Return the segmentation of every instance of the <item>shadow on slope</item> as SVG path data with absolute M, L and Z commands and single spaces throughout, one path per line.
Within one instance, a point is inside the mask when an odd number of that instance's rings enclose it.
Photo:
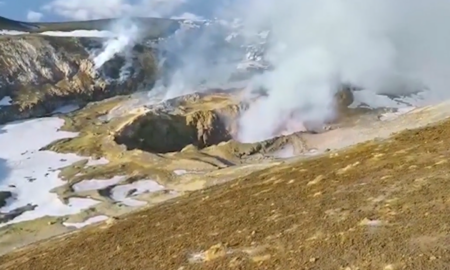
M 0 186 L 3 186 L 4 179 L 10 175 L 11 170 L 8 166 L 7 164 L 7 160 L 0 158 Z M 4 187 L 3 187 L 1 188 L 0 189 L 0 209 L 7 204 L 7 200 L 12 196 L 12 193 L 9 191 Z M 2 219 L 2 214 L 0 210 L 0 224 Z

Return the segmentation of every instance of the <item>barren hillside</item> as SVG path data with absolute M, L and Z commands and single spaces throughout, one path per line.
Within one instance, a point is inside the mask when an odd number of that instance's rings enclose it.
M 449 115 L 445 105 L 418 110 L 376 127 L 381 138 L 398 129 L 418 127 L 430 122 L 441 121 L 429 126 L 403 131 L 386 139 L 376 139 L 341 150 L 332 150 L 315 157 L 290 159 L 220 185 L 189 193 L 181 197 L 129 215 L 112 219 L 105 223 L 78 232 L 39 243 L 1 257 L 1 269 L 253 269 L 446 269 L 450 260 L 448 253 L 448 220 L 446 212 L 448 202 L 446 198 L 448 167 L 449 122 L 444 119 Z M 335 138 L 346 133 L 336 130 Z

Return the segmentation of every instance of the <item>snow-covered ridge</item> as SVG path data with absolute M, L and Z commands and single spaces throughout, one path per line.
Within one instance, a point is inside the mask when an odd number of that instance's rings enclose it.
M 70 31 L 66 32 L 60 31 L 49 31 L 40 33 L 37 35 L 51 36 L 72 37 L 101 37 L 108 38 L 116 36 L 110 31 L 88 30 L 76 30 L 74 31 Z M 27 35 L 32 33 L 26 32 L 7 30 L 0 30 L 0 35 Z

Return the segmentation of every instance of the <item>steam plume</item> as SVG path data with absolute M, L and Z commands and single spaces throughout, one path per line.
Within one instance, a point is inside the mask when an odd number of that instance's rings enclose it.
M 368 0 L 364 1 L 352 0 L 330 0 L 308 1 L 285 0 L 277 1 L 257 1 L 249 0 L 239 6 L 251 11 L 245 14 L 247 19 L 245 25 L 254 28 L 268 27 L 271 31 L 271 42 L 265 55 L 275 69 L 255 79 L 260 86 L 268 90 L 268 96 L 252 105 L 240 120 L 241 131 L 239 139 L 245 141 L 255 141 L 273 136 L 280 122 L 295 121 L 302 123 L 312 122 L 319 124 L 335 116 L 332 109 L 333 97 L 340 83 L 350 83 L 377 93 L 394 94 L 406 94 L 429 88 L 434 96 L 448 96 L 448 88 L 450 84 L 450 54 L 445 52 L 450 44 L 447 24 L 450 5 L 447 1 L 435 0 L 425 3 L 417 0 L 409 1 Z
M 450 35 L 449 26 L 450 2 L 443 0 L 367 0 L 363 1 L 357 0 L 238 0 L 220 1 L 192 0 L 183 2 L 188 9 L 183 10 L 181 6 L 176 7 L 178 12 L 186 12 L 210 19 L 215 16 L 213 27 L 202 27 L 193 35 L 184 36 L 180 33 L 160 44 L 176 58 L 169 70 L 170 75 L 162 85 L 166 88 L 166 97 L 172 97 L 199 90 L 199 85 L 203 84 L 205 89 L 228 82 L 248 44 L 259 42 L 257 33 L 270 32 L 265 44 L 264 58 L 273 68 L 251 79 L 252 88 L 262 88 L 268 95 L 253 102 L 240 120 L 239 140 L 251 142 L 269 138 L 278 134 L 281 124 L 292 123 L 286 128 L 293 132 L 311 125 L 320 125 L 336 116 L 332 105 L 334 95 L 341 84 L 348 83 L 378 94 L 404 95 L 427 89 L 429 102 L 449 97 L 450 73 Z M 95 59 L 99 66 L 114 54 L 128 46 L 136 37 L 127 35 L 125 39 L 118 39 L 105 47 L 105 52 Z M 236 19 L 240 19 L 239 27 L 235 27 Z
M 103 64 L 110 60 L 117 54 L 122 53 L 126 55 L 124 56 L 129 56 L 130 51 L 140 38 L 140 32 L 138 26 L 130 21 L 131 20 L 123 19 L 118 21 L 111 25 L 110 31 L 112 32 L 113 36 L 106 41 L 103 46 L 103 50 L 93 59 L 95 66 L 97 69 L 103 66 Z

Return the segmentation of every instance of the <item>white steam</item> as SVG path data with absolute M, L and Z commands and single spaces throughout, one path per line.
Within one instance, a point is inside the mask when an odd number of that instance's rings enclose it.
M 168 52 L 169 57 L 165 59 L 169 62 L 170 67 L 167 71 L 166 91 L 165 98 L 168 99 L 194 92 L 206 91 L 212 88 L 220 88 L 228 83 L 232 74 L 236 69 L 237 63 L 242 59 L 242 54 L 239 47 L 234 46 L 226 38 L 229 33 L 233 28 L 220 22 L 202 22 L 197 21 L 192 23 L 185 22 L 179 30 L 172 36 L 159 44 L 160 49 Z
M 391 0 L 318 0 L 312 1 L 282 0 L 261 2 L 249 0 L 240 5 L 251 12 L 245 14 L 247 18 L 246 26 L 258 28 L 269 27 L 271 31 L 271 41 L 265 55 L 275 69 L 254 79 L 269 92 L 267 97 L 253 104 L 241 118 L 239 139 L 247 142 L 265 139 L 275 136 L 280 124 L 295 120 L 301 123 L 309 123 L 320 124 L 334 117 L 333 105 L 333 97 L 340 83 L 350 83 L 378 93 L 393 94 L 408 94 L 427 87 L 438 97 L 448 96 L 450 83 L 450 55 L 447 51 L 450 46 L 450 35 L 448 29 L 448 16 L 450 9 L 450 3 L 443 0 L 421 1 Z
M 140 32 L 138 26 L 130 21 L 125 19 L 118 21 L 111 25 L 110 31 L 112 32 L 113 36 L 106 41 L 103 45 L 103 50 L 99 54 L 94 57 L 93 61 L 97 70 L 101 67 L 108 61 L 112 59 L 115 55 L 120 53 L 124 55 L 127 61 L 125 67 L 131 66 L 130 56 L 131 51 L 135 44 L 139 41 L 140 37 Z
M 250 107 L 239 120 L 240 131 L 237 139 L 248 142 L 263 140 L 287 131 L 294 132 L 311 126 L 316 127 L 336 117 L 334 109 L 334 95 L 342 83 L 349 83 L 378 94 L 404 95 L 427 89 L 429 102 L 449 97 L 450 75 L 450 26 L 449 22 L 450 2 L 443 0 L 289 0 L 234 0 L 224 1 L 191 0 L 182 2 L 188 7 L 185 11 L 209 19 L 214 16 L 214 22 L 185 32 L 179 32 L 157 46 L 167 50 L 176 60 L 172 62 L 166 79 L 159 84 L 165 89 L 166 98 L 215 87 L 229 82 L 250 43 L 261 42 L 257 33 L 270 33 L 264 45 L 264 59 L 270 63 L 271 69 L 251 78 L 251 87 L 264 89 L 268 95 L 250 103 Z M 95 58 L 96 66 L 100 66 L 117 53 L 125 51 L 137 40 L 140 32 L 120 25 L 113 31 L 120 33 L 119 38 L 106 42 L 104 51 Z M 236 17 L 241 19 L 238 27 Z M 183 11 L 178 8 L 178 15 Z

